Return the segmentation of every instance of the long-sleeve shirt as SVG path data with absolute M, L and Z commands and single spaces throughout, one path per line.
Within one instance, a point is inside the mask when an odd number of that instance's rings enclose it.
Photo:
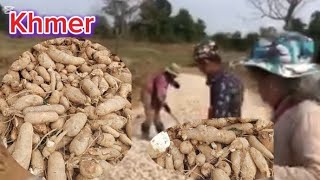
M 275 113 L 278 113 L 274 129 L 275 129 L 275 150 L 274 168 L 275 180 L 320 180 L 320 105 L 312 101 L 306 100 L 288 108 L 276 109 Z M 285 102 L 280 106 L 286 107 Z
M 213 118 L 234 117 L 241 117 L 241 108 L 243 100 L 243 96 L 244 90 L 242 82 L 238 78 L 232 74 L 225 71 L 221 71 L 216 73 L 210 78 L 209 77 L 207 83 L 210 87 L 210 104 L 211 106 L 209 114 L 209 118 Z
M 168 88 L 170 83 L 165 76 L 165 74 L 163 73 L 157 73 L 153 75 L 147 80 L 147 83 L 145 89 L 145 93 L 147 93 L 151 95 L 152 99 L 152 106 L 155 106 L 155 108 L 159 108 L 158 105 L 159 102 L 157 101 L 163 101 L 166 99 L 167 93 Z

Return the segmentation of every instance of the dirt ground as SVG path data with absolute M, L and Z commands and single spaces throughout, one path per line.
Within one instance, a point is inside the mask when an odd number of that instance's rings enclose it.
M 147 154 L 146 149 L 148 142 L 140 139 L 141 134 L 140 127 L 145 117 L 143 109 L 141 105 L 134 108 L 133 113 L 134 111 L 134 145 L 122 162 L 120 163 L 106 174 L 106 179 L 117 180 L 119 179 L 124 180 L 131 180 L 136 179 L 149 180 L 160 179 L 158 180 L 185 179 L 182 175 L 178 175 L 167 170 L 162 169 L 154 163 Z M 174 114 L 178 117 L 181 122 L 197 119 L 206 118 L 207 114 L 209 94 L 208 88 L 205 84 L 205 78 L 197 73 L 186 73 L 180 75 L 178 79 L 177 79 L 181 85 L 181 89 L 177 90 L 170 88 L 168 93 L 167 102 L 171 107 Z M 243 117 L 250 118 L 270 119 L 271 110 L 262 101 L 258 94 L 252 90 L 246 89 L 243 107 Z M 166 128 L 176 125 L 176 123 L 174 119 L 164 112 L 162 112 L 161 115 L 162 120 Z M 152 126 L 151 135 L 152 136 L 156 135 L 154 126 Z
M 193 44 L 174 44 L 168 45 L 131 42 L 121 42 L 119 47 L 122 47 L 118 52 L 129 67 L 133 74 L 134 85 L 134 95 L 138 94 L 139 86 L 143 81 L 146 74 L 154 70 L 174 62 L 184 66 L 189 65 L 192 61 L 191 55 Z M 141 105 L 138 101 L 134 101 L 134 133 L 134 144 L 126 157 L 119 164 L 108 171 L 103 179 L 116 180 L 133 180 L 137 179 L 146 180 L 158 180 L 185 179 L 182 175 L 178 175 L 167 170 L 162 169 L 154 163 L 147 154 L 146 149 L 148 142 L 140 139 L 141 132 L 140 129 L 141 124 L 145 118 Z M 174 114 L 183 122 L 190 120 L 202 118 L 206 118 L 207 114 L 209 94 L 208 88 L 205 84 L 205 78 L 198 73 L 195 68 L 189 68 L 185 73 L 180 76 L 178 80 L 181 84 L 181 90 L 169 89 L 168 98 L 168 102 L 171 107 Z M 8 66 L 23 52 L 44 39 L 12 39 L 0 33 L 1 44 L 0 42 L 0 78 L 8 70 Z M 263 104 L 257 93 L 255 93 L 254 88 L 250 88 L 250 90 L 246 90 L 243 111 L 244 117 L 259 118 L 270 119 L 270 109 Z M 227 51 L 222 53 L 223 59 L 227 61 L 236 61 L 244 58 L 244 53 L 231 52 Z M 173 126 L 177 123 L 167 114 L 163 111 L 161 116 L 166 128 Z M 113 50 L 115 49 L 115 44 L 113 40 L 97 39 L 93 41 L 98 42 Z M 152 127 L 151 136 L 157 135 L 153 127 Z M 134 100 L 138 100 L 140 97 L 133 97 Z M 243 74 L 244 78 L 247 75 Z
M 134 144 L 133 146 L 124 159 L 116 166 L 105 172 L 103 179 L 116 180 L 133 180 L 137 179 L 146 180 L 182 180 L 186 179 L 183 175 L 179 175 L 173 172 L 163 169 L 159 166 L 148 156 L 146 148 L 148 144 L 148 141 L 140 139 L 141 133 L 140 127 L 145 118 L 144 115 L 144 111 L 140 103 L 135 103 L 136 105 L 133 110 L 134 126 L 133 138 Z M 209 90 L 205 83 L 205 77 L 202 76 L 194 70 L 189 70 L 179 76 L 178 80 L 181 85 L 181 89 L 177 90 L 169 87 L 167 101 L 176 117 L 182 122 L 198 119 L 206 118 L 207 114 L 209 95 Z M 270 110 L 261 100 L 255 91 L 251 89 L 246 89 L 243 110 L 243 117 L 252 118 L 257 118 L 270 119 Z M 161 111 L 161 118 L 166 128 L 176 125 L 175 120 L 166 113 Z M 154 126 L 152 126 L 151 136 L 152 138 L 156 134 Z

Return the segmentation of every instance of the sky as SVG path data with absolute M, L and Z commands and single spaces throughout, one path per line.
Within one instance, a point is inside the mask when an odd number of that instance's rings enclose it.
M 282 22 L 272 20 L 265 18 L 260 18 L 256 11 L 248 4 L 247 0 L 169 0 L 173 7 L 173 14 L 176 14 L 180 8 L 188 9 L 191 14 L 194 18 L 201 18 L 206 22 L 207 28 L 207 33 L 212 34 L 218 32 L 231 32 L 240 31 L 244 33 L 258 31 L 261 26 L 273 26 L 279 29 L 283 26 Z M 4 6 L 9 5 L 13 6 L 19 10 L 34 10 L 41 14 L 54 15 L 94 15 L 100 13 L 100 10 L 103 5 L 102 0 L 27 0 L 23 1 L 19 0 L 0 0 L 0 4 Z M 312 13 L 316 10 L 320 10 L 320 0 L 313 0 L 313 2 L 305 6 L 302 10 L 298 12 L 297 16 L 301 18 L 306 22 L 308 22 Z

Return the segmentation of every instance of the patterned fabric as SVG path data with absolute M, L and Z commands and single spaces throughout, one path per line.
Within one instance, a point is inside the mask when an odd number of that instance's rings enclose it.
M 218 47 L 214 41 L 209 40 L 205 40 L 196 45 L 196 46 L 194 50 L 194 58 L 196 61 L 204 59 L 209 59 L 218 52 Z
M 285 33 L 276 38 L 273 42 L 271 42 L 265 39 L 261 39 L 256 43 L 249 59 L 244 65 L 249 66 L 255 66 L 263 69 L 286 78 L 293 78 L 300 77 L 313 74 L 318 73 L 320 69 L 317 64 L 312 63 L 314 52 L 314 41 L 311 39 L 298 33 L 290 32 L 292 33 Z
M 224 71 L 220 71 L 220 72 L 215 74 L 214 77 L 208 79 L 208 84 L 210 87 L 210 93 L 211 99 L 210 103 L 212 108 L 211 111 L 211 118 L 237 117 L 241 117 L 241 105 L 242 107 L 244 89 L 241 81 L 232 74 L 228 73 Z

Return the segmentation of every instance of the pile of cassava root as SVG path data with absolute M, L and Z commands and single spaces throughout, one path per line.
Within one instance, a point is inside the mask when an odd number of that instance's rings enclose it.
M 154 149 L 151 143 L 147 151 L 151 157 L 156 163 L 164 168 L 176 171 L 189 177 L 197 179 L 226 180 L 250 180 L 264 178 L 273 176 L 272 166 L 273 168 L 273 123 L 269 121 L 250 119 L 224 118 L 217 119 L 193 121 L 174 127 L 168 129 L 167 133 L 170 139 L 170 146 L 163 152 Z
M 130 137 L 132 76 L 129 70 L 118 56 L 114 55 L 106 48 L 99 44 L 86 40 L 71 38 L 56 38 L 36 45 L 21 55 L 12 65 L 3 79 L 0 94 L 0 138 L 15 160 L 23 167 L 35 175 L 44 177 L 48 180 L 83 179 L 103 179 L 102 175 L 103 171 L 116 164 L 125 156 L 132 144 Z

